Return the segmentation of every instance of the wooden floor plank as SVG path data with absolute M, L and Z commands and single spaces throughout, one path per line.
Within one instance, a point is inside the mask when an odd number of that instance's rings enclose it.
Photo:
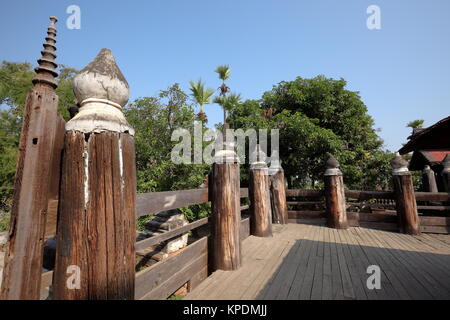
M 313 225 L 290 224 L 276 227 L 273 238 L 264 238 L 250 237 L 243 241 L 243 266 L 237 271 L 216 271 L 185 297 L 187 299 L 370 299 L 450 299 L 450 235 L 430 235 L 412 236 L 396 233 L 357 227 L 346 230 L 339 230 Z M 372 264 L 380 265 L 382 274 L 382 290 L 369 290 L 366 285 L 366 281 L 369 276 L 366 272 L 367 266 Z

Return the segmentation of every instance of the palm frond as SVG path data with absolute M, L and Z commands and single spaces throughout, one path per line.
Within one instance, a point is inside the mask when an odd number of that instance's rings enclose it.
M 199 106 L 201 107 L 202 113 L 203 111 L 203 105 L 211 103 L 211 97 L 214 93 L 214 90 L 210 88 L 205 88 L 204 84 L 200 78 L 197 82 L 189 81 L 190 85 L 191 95 Z
M 229 65 L 219 65 L 215 70 L 215 72 L 219 74 L 219 78 L 224 81 L 228 79 L 230 77 L 231 73 L 231 71 Z

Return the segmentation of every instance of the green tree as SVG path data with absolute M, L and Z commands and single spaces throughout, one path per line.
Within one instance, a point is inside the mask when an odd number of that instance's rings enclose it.
M 137 181 L 137 188 L 140 193 L 198 188 L 204 182 L 205 176 L 208 172 L 209 166 L 205 164 L 174 164 L 171 159 L 172 148 L 179 142 L 171 140 L 173 130 L 179 128 L 187 129 L 193 135 L 195 115 L 194 108 L 189 102 L 189 96 L 181 90 L 178 84 L 174 84 L 166 90 L 161 91 L 157 96 L 140 98 L 129 104 L 124 110 L 125 115 L 130 124 L 136 129 L 135 139 L 136 151 Z M 182 209 L 190 221 L 206 216 L 209 212 L 206 204 Z
M 346 184 L 350 188 L 378 189 L 388 187 L 390 171 L 375 172 L 369 168 L 383 163 L 382 168 L 386 168 L 391 153 L 382 150 L 383 141 L 379 138 L 376 131 L 373 127 L 374 123 L 358 93 L 345 89 L 346 83 L 344 79 L 336 80 L 319 76 L 311 79 L 304 79 L 299 77 L 293 81 L 279 83 L 270 91 L 264 93 L 260 101 L 247 101 L 235 107 L 230 113 L 229 120 L 235 128 L 278 128 L 280 132 L 280 155 L 290 187 L 317 186 L 317 182 L 322 181 L 322 175 L 327 152 L 333 153 L 340 162 Z
M 229 79 L 231 72 L 230 67 L 227 65 L 219 65 L 215 70 L 216 73 L 218 73 L 219 79 L 223 81 L 222 82 L 221 86 L 219 87 L 220 93 L 220 97 L 223 99 L 230 90 L 230 88 L 226 85 L 225 81 Z M 227 117 L 226 111 L 227 111 L 224 107 L 220 102 L 214 102 L 221 105 L 223 109 L 223 114 L 224 118 L 223 122 L 225 125 Z
M 30 64 L 26 63 L 18 63 L 3 61 L 0 65 L 0 231 L 6 228 L 11 201 L 18 151 L 18 146 L 25 102 L 28 93 L 33 87 L 32 80 L 35 75 Z M 56 92 L 59 97 L 58 111 L 67 121 L 68 117 L 67 107 L 74 102 L 74 96 L 72 90 L 71 82 L 77 70 L 71 68 L 67 68 L 63 66 L 60 71 L 60 75 L 57 79 L 58 85 Z
M 407 127 L 409 127 L 413 129 L 418 129 L 423 128 L 424 120 L 418 119 L 419 120 L 414 120 L 409 122 L 407 125 Z
M 196 103 L 200 106 L 200 111 L 197 118 L 203 122 L 207 122 L 206 113 L 205 115 L 204 109 L 204 105 L 207 104 L 211 103 L 211 98 L 214 93 L 214 90 L 209 88 L 205 88 L 205 86 L 203 82 L 202 82 L 200 78 L 197 82 L 190 81 L 190 86 L 191 94 Z

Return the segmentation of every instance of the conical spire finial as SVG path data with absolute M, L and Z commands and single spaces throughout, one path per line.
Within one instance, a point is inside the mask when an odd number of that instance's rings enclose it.
M 50 16 L 50 23 L 48 27 L 46 41 L 43 45 L 44 49 L 41 52 L 42 57 L 36 61 L 40 64 L 35 69 L 36 75 L 32 81 L 35 85 L 38 83 L 44 83 L 56 88 L 57 86 L 55 79 L 58 75 L 56 71 L 57 66 L 58 66 L 54 59 L 58 56 L 54 53 L 57 50 L 56 45 L 56 35 L 57 31 L 55 25 L 58 20 L 55 16 Z

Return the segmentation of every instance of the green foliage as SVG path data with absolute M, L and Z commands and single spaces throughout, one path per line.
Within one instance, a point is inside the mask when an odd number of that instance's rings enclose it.
M 7 212 L 0 210 L 0 232 L 3 232 L 8 231 L 9 227 L 10 214 Z
M 2 105 L 0 112 L 0 210 L 7 212 L 10 210 L 11 201 L 18 151 L 19 138 L 20 134 L 25 102 L 29 91 L 33 88 L 32 81 L 35 74 L 32 70 L 31 64 L 25 63 L 16 63 L 4 61 L 0 64 L 0 105 Z M 56 91 L 59 98 L 58 112 L 67 120 L 68 118 L 67 106 L 74 103 L 74 96 L 72 90 L 71 82 L 77 70 L 70 68 L 62 67 L 58 80 L 58 87 Z
M 334 154 L 341 164 L 342 169 L 347 187 L 352 188 L 379 189 L 386 188 L 389 184 L 390 178 L 389 161 L 391 157 L 390 153 L 382 150 L 382 141 L 373 128 L 374 123 L 372 118 L 367 114 L 367 109 L 357 93 L 345 89 L 346 83 L 344 79 L 336 80 L 319 76 L 312 79 L 304 79 L 299 77 L 293 81 L 280 83 L 271 90 L 265 93 L 260 101 L 250 100 L 236 106 L 230 112 L 229 121 L 233 128 L 263 128 L 280 130 L 280 155 L 287 179 L 290 187 L 317 187 L 317 183 L 321 181 L 327 152 Z
M 229 65 L 219 65 L 215 70 L 216 73 L 218 73 L 220 79 L 224 81 L 228 79 L 229 79 L 230 75 L 231 75 L 231 71 Z
M 218 96 L 214 98 L 213 102 L 219 104 L 223 109 L 228 111 L 234 109 L 238 105 L 241 103 L 241 99 L 242 99 L 240 94 L 232 93 L 228 94 L 230 95 L 222 96 Z
M 204 106 L 205 104 L 209 104 L 211 102 L 211 98 L 214 93 L 214 90 L 209 88 L 205 88 L 205 86 L 203 82 L 202 82 L 200 78 L 197 82 L 190 81 L 190 86 L 191 94 L 195 101 L 200 107 L 201 111 L 201 113 L 204 113 Z
M 144 231 L 145 229 L 144 224 L 145 226 L 145 223 L 153 219 L 154 217 L 154 215 L 149 215 L 145 216 L 142 216 L 137 218 L 136 221 L 136 230 L 140 231 Z
M 414 129 L 423 128 L 424 120 L 413 120 L 408 123 L 406 127 L 409 127 Z
M 203 164 L 174 164 L 171 159 L 171 152 L 173 147 L 179 141 L 171 141 L 172 131 L 178 128 L 188 129 L 193 137 L 195 113 L 193 108 L 188 102 L 189 96 L 181 90 L 178 84 L 174 84 L 166 90 L 162 91 L 155 97 L 146 97 L 137 99 L 123 110 L 129 123 L 136 129 L 135 141 L 136 149 L 137 181 L 137 188 L 140 193 L 198 188 L 203 182 L 210 166 Z M 201 206 L 194 207 L 185 212 L 188 220 L 195 220 L 205 215 L 206 209 Z

